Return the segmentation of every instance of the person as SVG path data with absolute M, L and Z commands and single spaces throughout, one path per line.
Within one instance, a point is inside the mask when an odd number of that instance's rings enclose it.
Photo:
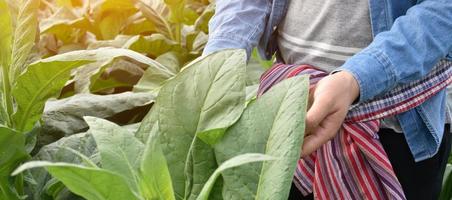
M 452 60 L 452 0 L 389 0 L 385 1 L 373 0 L 364 1 L 346 0 L 217 0 L 215 14 L 209 23 L 209 40 L 202 54 L 208 54 L 222 49 L 235 48 L 245 49 L 249 57 L 253 48 L 257 47 L 262 57 L 269 59 L 275 54 L 279 62 L 294 64 L 309 64 L 330 74 L 321 80 L 311 92 L 312 104 L 307 113 L 305 138 L 302 147 L 302 157 L 307 156 L 335 137 L 351 105 L 368 101 L 385 94 L 397 86 L 410 83 L 427 75 L 440 60 Z M 441 189 L 442 178 L 451 146 L 452 138 L 449 127 L 450 119 L 446 101 L 446 90 L 442 90 L 414 109 L 383 120 L 378 134 L 407 199 L 437 199 Z M 293 186 L 289 198 L 297 199 L 310 198 L 302 196 Z

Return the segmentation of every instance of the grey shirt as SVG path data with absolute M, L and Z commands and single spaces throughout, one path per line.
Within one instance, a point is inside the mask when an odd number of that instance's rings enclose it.
M 368 4 L 368 0 L 290 0 L 285 18 L 278 28 L 278 43 L 281 56 L 286 63 L 297 64 L 310 64 L 328 72 L 332 71 L 343 64 L 345 60 L 369 45 L 372 41 L 372 36 Z
M 286 63 L 295 64 L 309 64 L 325 71 L 330 72 L 339 67 L 350 57 L 369 45 L 372 41 L 372 36 L 368 4 L 368 0 L 291 0 L 285 18 L 278 28 L 278 42 L 280 54 L 282 58 Z M 382 120 L 382 128 L 390 128 L 397 132 L 403 132 L 395 116 Z

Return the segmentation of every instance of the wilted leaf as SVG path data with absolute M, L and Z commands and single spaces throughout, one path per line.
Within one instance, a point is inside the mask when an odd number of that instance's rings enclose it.
M 144 72 L 143 68 L 154 67 L 155 62 L 150 62 L 146 64 L 134 61 L 133 57 L 127 57 L 123 59 L 109 59 L 106 61 L 101 61 L 89 64 L 84 67 L 75 70 L 74 81 L 74 89 L 76 93 L 88 93 L 93 92 L 92 88 L 93 88 L 97 81 L 101 81 L 101 79 L 107 79 L 111 76 L 117 75 L 116 80 L 129 83 L 129 85 L 133 85 L 138 82 L 138 79 L 142 76 Z M 115 70 L 119 70 L 121 71 L 115 75 Z M 129 76 L 134 73 L 135 77 Z
M 67 16 L 59 16 L 60 12 L 67 13 L 71 13 L 64 8 L 61 8 L 55 15 L 48 19 L 42 21 L 40 27 L 42 34 L 53 34 L 60 40 L 65 44 L 76 43 L 80 41 L 85 33 L 91 29 L 91 25 L 89 21 L 86 17 L 69 16 L 65 19 L 60 17 L 65 17 Z
M 108 95 L 79 94 L 65 99 L 47 102 L 42 117 L 43 131 L 48 134 L 53 133 L 58 133 L 59 136 L 67 136 L 82 131 L 88 127 L 83 118 L 85 116 L 92 116 L 102 118 L 107 118 L 124 111 L 129 110 L 134 108 L 151 104 L 154 99 L 154 95 L 147 93 L 136 93 L 126 92 L 124 93 Z
M 70 71 L 75 68 L 79 67 L 94 61 L 104 60 L 119 57 L 131 57 L 138 62 L 148 64 L 156 62 L 138 53 L 124 49 L 115 49 L 109 48 L 104 49 L 77 51 L 67 53 L 41 60 L 30 65 L 25 73 L 20 76 L 13 90 L 13 94 L 18 105 L 17 111 L 13 116 L 14 123 L 19 131 L 26 131 L 31 129 L 34 124 L 40 117 L 44 107 L 46 100 L 57 95 L 70 77 Z M 172 74 L 168 70 L 157 63 L 153 65 L 156 71 L 163 73 L 166 72 Z

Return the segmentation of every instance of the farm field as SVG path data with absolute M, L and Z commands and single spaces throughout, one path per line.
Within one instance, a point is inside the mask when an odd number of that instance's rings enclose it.
M 236 49 L 220 51 L 206 56 L 201 55 L 209 36 L 208 23 L 215 11 L 215 2 L 211 0 L 0 0 L 0 59 L 1 73 L 0 101 L 0 200 L 112 200 L 247 199 L 287 199 L 305 130 L 304 121 L 308 105 L 309 81 L 305 75 L 282 81 L 256 100 L 260 77 L 272 65 L 272 61 L 261 60 L 255 49 L 248 62 L 245 51 Z M 442 200 L 452 200 L 452 158 L 451 154 L 443 182 Z M 282 137 L 279 129 L 289 133 Z

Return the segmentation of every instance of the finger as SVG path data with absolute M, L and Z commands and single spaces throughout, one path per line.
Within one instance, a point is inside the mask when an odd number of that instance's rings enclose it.
M 329 114 L 331 105 L 330 107 L 329 103 L 325 100 L 325 98 L 321 98 L 314 99 L 314 100 L 311 107 L 308 111 L 306 117 L 306 131 L 304 132 L 312 132 L 326 117 Z
M 311 85 L 309 88 L 308 103 L 308 109 L 311 107 L 313 102 L 314 98 L 315 85 Z
M 317 129 L 306 136 L 302 146 L 302 156 L 308 155 L 315 151 L 319 148 L 337 135 L 338 132 L 341 126 L 342 126 L 343 120 L 340 113 L 337 112 L 333 114 L 328 116 L 317 128 Z
M 309 135 L 304 138 L 304 139 L 301 152 L 301 157 L 305 157 L 305 156 L 309 155 L 318 149 L 329 140 L 328 138 L 324 137 L 323 137 L 316 132 Z

